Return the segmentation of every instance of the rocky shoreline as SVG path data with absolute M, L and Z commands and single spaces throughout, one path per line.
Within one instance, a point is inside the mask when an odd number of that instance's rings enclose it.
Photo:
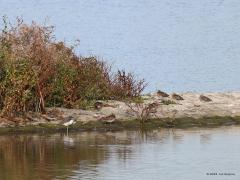
M 99 101 L 95 103 L 95 106 L 86 110 L 78 109 L 54 108 L 48 108 L 46 114 L 34 113 L 30 112 L 23 117 L 25 118 L 15 118 L 12 122 L 0 117 L 0 133 L 17 132 L 50 132 L 63 131 L 67 128 L 63 124 L 73 119 L 74 124 L 69 126 L 69 130 L 117 130 L 144 127 L 148 128 L 169 127 L 181 127 L 204 126 L 229 125 L 236 124 L 240 124 L 240 92 L 212 93 L 193 93 L 191 92 L 169 95 L 160 91 L 158 93 L 154 93 L 142 96 L 141 102 L 131 102 L 133 103 L 117 101 Z

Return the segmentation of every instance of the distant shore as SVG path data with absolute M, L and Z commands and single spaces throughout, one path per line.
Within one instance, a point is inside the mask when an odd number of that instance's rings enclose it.
M 233 125 L 240 124 L 240 92 L 214 93 L 192 93 L 185 93 L 170 95 L 167 97 L 159 92 L 141 96 L 142 101 L 129 103 L 118 101 L 100 101 L 93 107 L 86 110 L 80 109 L 52 108 L 47 108 L 46 114 L 30 112 L 26 114 L 25 119 L 10 121 L 5 120 L 2 118 L 0 122 L 0 133 L 14 133 L 19 132 L 23 133 L 38 132 L 65 132 L 67 127 L 62 124 L 73 119 L 74 124 L 69 126 L 69 131 L 105 131 L 114 130 L 135 129 L 144 128 L 148 129 L 159 128 L 174 128 L 197 127 L 210 127 L 224 125 Z M 144 114 L 144 111 L 148 111 L 144 119 L 140 120 L 142 114 Z M 178 100 L 178 96 L 182 98 L 182 100 Z

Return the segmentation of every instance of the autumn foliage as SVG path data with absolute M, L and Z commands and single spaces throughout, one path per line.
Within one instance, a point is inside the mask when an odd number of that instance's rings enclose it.
M 35 23 L 27 24 L 18 19 L 16 25 L 9 25 L 4 17 L 4 26 L 0 36 L 0 108 L 1 114 L 8 116 L 17 116 L 29 111 L 33 111 L 44 112 L 46 107 L 57 107 L 80 108 L 93 101 L 110 99 L 117 100 L 121 100 L 130 98 L 138 97 L 144 89 L 146 84 L 143 80 L 136 80 L 133 74 L 120 70 L 115 73 L 111 71 L 111 67 L 104 62 L 99 60 L 95 57 L 82 57 L 75 54 L 73 46 L 67 46 L 63 41 L 56 41 L 53 32 L 54 27 L 48 26 L 42 26 Z

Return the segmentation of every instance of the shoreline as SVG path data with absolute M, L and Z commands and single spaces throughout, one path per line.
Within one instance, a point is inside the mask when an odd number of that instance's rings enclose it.
M 142 96 L 142 102 L 138 103 L 129 103 L 118 101 L 97 101 L 99 107 L 92 107 L 86 110 L 78 109 L 54 108 L 48 108 L 46 114 L 35 113 L 31 112 L 26 114 L 25 118 L 17 118 L 14 122 L 7 121 L 2 118 L 0 122 L 0 134 L 17 133 L 41 133 L 62 132 L 66 132 L 66 127 L 62 124 L 67 121 L 74 120 L 75 124 L 69 126 L 69 131 L 113 131 L 133 129 L 177 128 L 196 127 L 213 127 L 225 125 L 236 125 L 240 124 L 240 92 L 214 93 L 192 93 L 191 92 L 176 94 L 183 98 L 180 100 L 173 94 L 167 97 L 163 97 L 163 94 L 155 93 Z M 138 120 L 143 117 L 140 116 L 144 110 L 150 110 L 143 121 Z M 211 100 L 209 101 L 201 97 L 209 98 Z
M 191 128 L 195 127 L 214 128 L 224 126 L 240 125 L 240 117 L 215 117 L 209 118 L 210 117 L 206 118 L 197 119 L 191 118 L 183 118 L 175 119 L 172 124 L 172 119 L 152 119 L 145 123 L 144 125 L 140 124 L 138 120 L 120 121 L 110 124 L 105 123 L 101 122 L 89 122 L 85 124 L 78 123 L 69 127 L 69 132 L 103 132 L 112 131 L 135 130 L 151 130 L 163 128 L 166 129 L 172 129 L 170 128 L 179 129 Z M 46 134 L 55 133 L 66 133 L 67 129 L 61 125 L 56 125 L 45 123 L 47 124 L 33 125 L 20 126 L 12 127 L 0 127 L 0 135 L 21 134 L 39 133 L 41 134 L 48 133 Z

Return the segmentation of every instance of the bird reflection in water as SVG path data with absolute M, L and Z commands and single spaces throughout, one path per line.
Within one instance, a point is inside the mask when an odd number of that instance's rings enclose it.
M 63 142 L 65 147 L 70 148 L 74 148 L 75 144 L 75 143 L 74 139 L 68 136 L 68 135 L 69 134 L 63 136 Z

